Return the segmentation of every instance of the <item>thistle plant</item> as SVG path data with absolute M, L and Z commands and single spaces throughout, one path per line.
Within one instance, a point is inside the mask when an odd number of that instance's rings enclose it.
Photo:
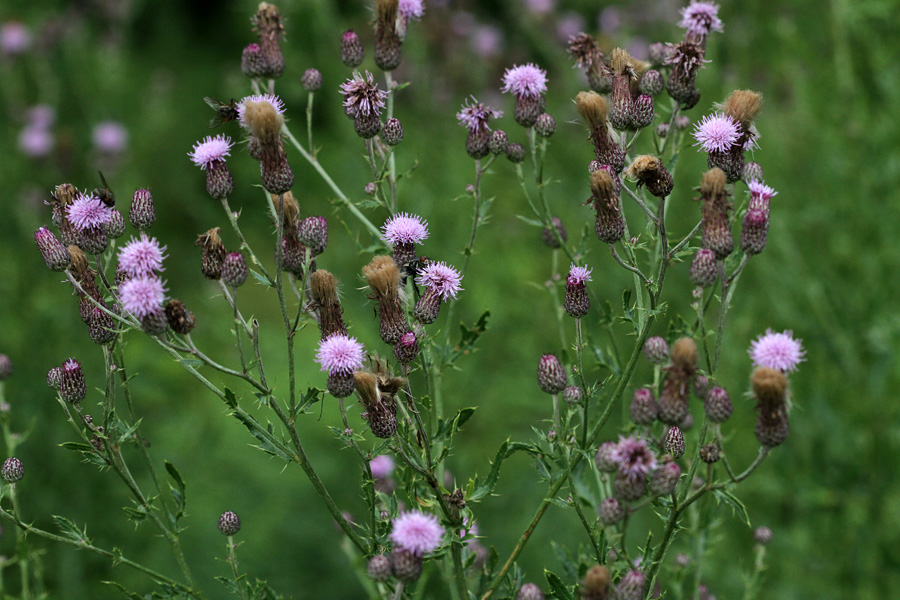
M 202 172 L 197 184 L 225 213 L 198 236 L 197 281 L 209 279 L 227 312 L 233 349 L 213 347 L 202 332 L 216 326 L 213 313 L 169 296 L 197 283 L 163 279 L 170 238 L 157 230 L 151 180 L 133 194 L 127 220 L 97 192 L 79 192 L 76 184 L 56 182 L 47 223 L 34 236 L 48 270 L 63 274 L 105 365 L 104 373 L 85 373 L 76 357 L 48 367 L 47 381 L 74 433 L 66 447 L 123 484 L 133 502 L 128 515 L 155 528 L 153 540 L 169 544 L 178 571 L 166 574 L 92 542 L 82 524 L 56 516 L 59 533 L 37 527 L 17 496 L 29 484 L 6 418 L 0 415 L 8 450 L 0 512 L 22 538 L 18 560 L 22 599 L 41 585 L 30 565 L 43 538 L 85 549 L 146 574 L 150 583 L 131 597 L 200 598 L 222 595 L 194 576 L 197 557 L 185 553 L 186 485 L 177 467 L 141 442 L 143 399 L 132 396 L 127 339 L 143 335 L 209 391 L 211 413 L 220 405 L 249 432 L 256 448 L 284 463 L 285 478 L 298 473 L 314 490 L 338 527 L 367 597 L 542 598 L 647 599 L 661 594 L 694 599 L 704 582 L 702 564 L 716 524 L 709 508 L 723 503 L 749 525 L 750 515 L 735 491 L 789 435 L 789 378 L 806 356 L 792 333 L 767 331 L 751 346 L 743 380 L 725 380 L 720 360 L 735 291 L 752 257 L 764 252 L 774 190 L 762 180 L 762 167 L 745 159 L 759 145 L 762 94 L 739 89 L 689 128 L 685 112 L 698 106 L 707 48 L 724 27 L 712 2 L 694 2 L 682 11 L 683 40 L 651 50 L 652 65 L 617 47 L 607 53 L 585 32 L 572 37 L 568 51 L 592 88 L 577 94 L 568 115 L 547 114 L 547 98 L 559 93 L 544 68 L 532 62 L 508 67 L 494 90 L 512 95 L 511 122 L 497 128 L 504 111 L 479 102 L 471 89 L 455 117 L 467 131 L 446 150 L 465 152 L 473 162 L 472 176 L 458 175 L 473 212 L 461 255 L 422 255 L 436 226 L 404 190 L 402 167 L 414 163 L 401 142 L 422 133 L 406 130 L 394 112 L 404 42 L 414 22 L 427 17 L 421 1 L 376 0 L 371 50 L 354 31 L 333 34 L 348 75 L 343 83 L 327 82 L 316 68 L 297 68 L 282 51 L 281 40 L 291 30 L 274 5 L 262 2 L 252 22 L 259 40 L 243 48 L 240 64 L 247 88 L 221 91 L 242 98 L 226 111 L 231 135 L 204 136 L 185 154 Z M 470 263 L 493 202 L 484 190 L 500 170 L 515 178 L 524 221 L 541 232 L 551 275 L 547 290 L 551 318 L 534 322 L 558 333 L 558 344 L 534 359 L 536 388 L 550 397 L 546 419 L 528 440 L 506 441 L 478 472 L 449 474 L 448 459 L 477 411 L 444 383 L 448 370 L 463 369 L 486 330 L 488 312 L 473 324 L 456 322 L 456 303 L 477 303 L 477 287 L 468 283 Z M 521 503 L 532 515 L 513 548 L 501 553 L 491 545 L 491 531 L 509 524 L 479 524 L 479 507 L 496 492 L 504 461 L 519 451 L 533 458 L 546 492 L 533 506 Z M 351 483 L 366 503 L 366 516 L 350 517 L 337 502 L 297 422 L 315 419 L 320 407 L 337 446 L 352 451 L 360 474 Z M 559 572 L 524 573 L 517 562 L 552 504 L 571 511 L 583 543 L 567 550 Z M 313 143 L 314 95 L 341 105 L 359 139 L 359 164 L 328 166 Z M 284 597 L 261 579 L 240 571 L 235 535 L 253 536 L 251 520 L 230 512 L 190 517 L 216 524 L 227 540 L 222 584 L 241 599 Z M 544 170 L 553 142 L 582 146 L 584 164 L 564 175 L 580 183 L 582 223 L 562 223 L 563 202 Z M 260 320 L 247 314 L 244 295 L 264 289 L 273 308 L 282 351 L 265 354 Z M 733 413 L 755 408 L 758 456 L 746 466 L 729 459 L 730 442 L 752 433 L 728 426 Z M 252 247 L 231 201 L 238 198 L 271 218 L 274 238 L 268 250 Z M 298 172 L 319 176 L 336 198 L 335 218 L 309 214 L 307 199 L 294 180 Z M 591 286 L 600 273 L 618 272 L 629 282 L 618 311 Z M 666 282 L 677 277 L 694 285 L 687 315 L 671 314 Z M 299 101 L 278 78 L 299 79 L 306 95 L 306 135 L 297 134 L 289 108 Z M 372 178 L 363 202 L 341 188 L 339 170 L 355 168 Z M 694 146 L 707 154 L 708 171 L 683 173 L 678 158 Z M 314 366 L 297 359 L 305 327 L 318 331 Z M 337 256 L 327 243 L 339 235 L 356 239 L 360 256 Z M 259 177 L 243 181 L 231 173 L 228 161 L 258 161 Z M 345 305 L 371 305 L 377 322 L 346 322 Z M 340 282 L 327 268 L 351 262 L 360 273 L 359 282 Z M 693 213 L 694 227 L 669 231 L 670 212 Z M 675 190 L 698 190 L 698 204 L 678 205 Z M 747 594 L 757 591 L 764 553 L 759 551 Z M 378 70 L 359 70 L 369 49 Z M 576 134 L 556 123 L 582 119 Z M 340 550 L 338 540 L 323 541 L 323 553 Z M 772 534 L 757 530 L 760 549 Z M 278 369 L 288 372 L 286 383 L 271 376 Z M 653 513 L 663 522 L 643 526 Z

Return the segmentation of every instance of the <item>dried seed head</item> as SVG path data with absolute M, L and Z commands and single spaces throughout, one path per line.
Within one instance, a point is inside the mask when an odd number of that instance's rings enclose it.
M 605 97 L 593 91 L 587 92 L 579 92 L 575 100 L 577 110 L 592 131 L 594 130 L 606 132 L 607 127 L 607 120 L 609 108 L 608 101 Z
M 718 168 L 714 168 L 704 173 L 700 189 L 701 193 L 704 198 L 720 197 L 725 195 L 727 179 L 725 172 Z
M 692 371 L 696 370 L 696 366 L 699 360 L 699 356 L 697 346 L 694 340 L 688 337 L 682 337 L 673 344 L 671 358 L 673 363 L 680 368 Z
M 624 49 L 617 47 L 612 50 L 609 60 L 609 67 L 615 76 L 626 76 L 630 78 L 634 76 L 635 61 Z
M 281 138 L 281 129 L 284 123 L 284 117 L 269 101 L 255 101 L 247 99 L 243 103 L 242 122 L 263 148 L 279 146 Z
M 610 573 L 607 567 L 599 565 L 595 565 L 587 571 L 584 579 L 581 584 L 583 597 L 588 598 L 601 599 L 606 598 L 611 578 Z
M 607 207 L 617 205 L 618 201 L 615 183 L 611 174 L 605 169 L 601 168 L 591 173 L 590 186 L 595 204 L 600 204 Z
M 740 123 L 745 134 L 750 131 L 750 126 L 757 117 L 762 107 L 762 95 L 757 92 L 749 90 L 735 90 L 726 100 L 723 106 L 723 112 L 733 118 Z
M 637 180 L 640 185 L 646 185 L 649 192 L 656 197 L 664 197 L 670 194 L 673 188 L 673 179 L 671 175 L 667 170 L 660 159 L 651 155 L 641 155 L 636 158 L 626 172 L 626 176 L 633 180 Z
M 285 67 L 284 59 L 280 47 L 280 39 L 284 34 L 284 28 L 280 14 L 276 6 L 266 2 L 261 2 L 257 12 L 251 20 L 259 36 L 259 43 L 265 67 L 261 75 L 270 78 L 278 78 L 283 74 Z
M 183 334 L 187 334 L 193 329 L 196 324 L 195 318 L 192 312 L 186 308 L 183 302 L 177 299 L 172 299 L 165 305 L 165 313 L 168 324 L 176 333 Z
M 389 256 L 381 256 L 374 257 L 370 263 L 363 268 L 363 274 L 367 281 L 376 299 L 391 298 L 397 295 L 400 281 L 400 272 L 394 260 Z
M 200 246 L 202 250 L 201 271 L 206 278 L 211 279 L 219 279 L 221 276 L 222 265 L 226 254 L 226 249 L 220 237 L 221 228 L 215 227 L 198 236 L 195 246 Z
M 766 367 L 758 367 L 753 372 L 751 376 L 751 382 L 754 394 L 762 402 L 769 405 L 779 405 L 784 403 L 786 394 L 788 381 L 785 375 L 780 371 Z

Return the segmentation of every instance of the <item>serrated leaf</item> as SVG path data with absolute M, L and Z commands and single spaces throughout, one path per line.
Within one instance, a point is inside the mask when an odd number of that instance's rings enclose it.
M 309 387 L 301 399 L 297 411 L 299 413 L 304 412 L 307 408 L 323 399 L 324 391 L 320 389 L 312 387 Z
M 134 424 L 120 434 L 118 438 L 118 443 L 122 444 L 129 441 L 133 441 L 134 436 L 141 423 L 142 419 L 138 419 Z
M 229 592 L 237 596 L 241 596 L 241 591 L 234 581 L 229 578 L 221 576 L 218 576 L 214 578 L 221 583 L 227 588 Z
M 449 419 L 439 421 L 438 428 L 435 438 L 439 440 L 451 440 L 454 433 L 460 430 L 463 424 L 475 413 L 475 407 L 470 407 L 459 410 L 455 416 Z
M 452 364 L 459 356 L 473 352 L 475 344 L 479 337 L 485 333 L 487 328 L 487 322 L 490 315 L 490 311 L 486 311 L 480 316 L 478 320 L 472 327 L 468 327 L 464 324 L 460 322 L 460 340 L 457 345 L 452 351 L 448 362 Z
M 465 495 L 467 500 L 473 502 L 480 500 L 492 492 L 498 481 L 503 461 L 517 451 L 525 451 L 532 455 L 541 453 L 534 445 L 517 442 L 511 442 L 507 439 L 501 446 L 491 464 L 491 468 L 484 482 L 479 485 L 477 475 L 472 484 L 473 489 L 472 493 Z
M 273 287 L 273 284 L 269 280 L 269 279 L 262 274 L 253 269 L 249 269 L 251 273 L 258 283 L 267 287 Z
M 232 412 L 233 416 L 241 422 L 260 443 L 257 448 L 267 453 L 280 458 L 287 462 L 292 462 L 291 456 L 287 454 L 275 445 L 265 433 L 262 427 L 251 415 L 241 412 Z M 272 434 L 271 429 L 268 434 Z
M 147 518 L 148 514 L 146 509 L 141 506 L 136 507 L 138 508 L 124 507 L 122 508 L 126 513 L 128 519 L 133 521 L 137 523 L 143 522 Z
M 86 534 L 86 531 L 79 530 L 75 523 L 64 517 L 53 514 L 52 519 L 60 531 L 62 535 L 79 542 L 85 543 L 89 543 L 89 540 Z
M 125 597 L 131 600 L 146 600 L 152 596 L 141 596 L 134 592 L 129 591 L 129 590 L 119 583 L 114 581 L 101 581 L 101 583 L 113 586 L 123 593 Z
M 59 444 L 59 446 L 73 451 L 93 453 L 93 448 L 91 445 L 77 442 L 66 442 Z
M 184 510 L 186 506 L 186 486 L 180 474 L 173 464 L 168 461 L 164 461 L 165 469 L 175 484 L 174 488 L 170 483 L 170 491 L 178 509 L 175 517 L 176 521 L 184 515 Z
M 750 521 L 748 512 L 742 501 L 729 491 L 724 489 L 714 489 L 713 491 L 714 495 L 718 501 L 723 502 L 731 506 L 734 513 L 738 515 L 745 523 L 749 528 L 750 524 Z
M 567 588 L 560 578 L 550 571 L 545 571 L 545 576 L 550 587 L 551 591 L 551 597 L 561 600 L 574 600 L 574 596 L 572 594 Z
M 225 402 L 231 409 L 237 408 L 238 404 L 238 400 L 234 393 L 228 387 L 224 387 Z

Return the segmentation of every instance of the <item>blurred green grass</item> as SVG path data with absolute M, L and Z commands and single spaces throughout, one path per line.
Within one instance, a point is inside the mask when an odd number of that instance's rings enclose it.
M 721 3 L 726 32 L 710 39 L 710 62 L 698 80 L 704 99 L 690 114 L 695 119 L 737 87 L 765 93 L 759 161 L 776 190 L 768 246 L 744 274 L 730 317 L 722 374 L 737 402 L 732 453 L 739 465 L 755 455 L 752 406 L 737 399 L 750 371 L 745 348 L 765 328 L 792 329 L 807 346 L 808 360 L 791 380 L 795 404 L 789 439 L 739 491 L 755 524 L 775 530 L 763 598 L 886 598 L 900 583 L 900 485 L 897 478 L 898 296 L 900 162 L 893 108 L 900 100 L 895 44 L 899 28 L 895 1 Z M 15 426 L 33 431 L 20 453 L 28 471 L 22 490 L 30 520 L 52 530 L 48 515 L 61 514 L 85 524 L 98 542 L 167 570 L 175 568 L 164 545 L 143 526 L 136 535 L 119 508 L 129 502 L 122 490 L 57 445 L 72 438 L 43 379 L 49 367 L 72 355 L 85 362 L 90 385 L 100 385 L 101 355 L 87 337 L 67 288 L 43 267 L 30 235 L 50 218 L 41 201 L 61 181 L 93 188 L 99 161 L 90 144 L 91 127 L 105 118 L 123 122 L 130 132 L 129 150 L 119 163 L 102 165 L 123 206 L 136 187 L 150 186 L 159 209 L 154 233 L 168 246 L 167 276 L 172 293 L 198 313 L 197 342 L 210 349 L 227 345 L 229 315 L 214 286 L 199 276 L 195 234 L 225 224 L 220 208 L 205 195 L 202 175 L 184 156 L 207 131 L 203 96 L 240 97 L 248 88 L 238 69 L 239 50 L 253 39 L 248 24 L 255 2 L 224 2 L 212 13 L 199 3 L 135 2 L 116 15 L 101 4 L 50 3 L 0 9 L 2 20 L 16 19 L 47 34 L 43 44 L 27 55 L 0 61 L 3 151 L 0 232 L 0 350 L 13 358 L 17 373 L 5 384 Z M 140 373 L 134 384 L 154 458 L 175 462 L 188 482 L 189 527 L 184 542 L 210 597 L 222 594 L 212 578 L 226 572 L 214 519 L 226 508 L 242 515 L 241 565 L 293 597 L 358 597 L 361 593 L 339 548 L 340 537 L 303 476 L 249 448 L 250 438 L 211 395 L 140 336 L 128 335 L 129 370 Z M 432 227 L 425 254 L 459 264 L 472 206 L 462 195 L 475 174 L 453 115 L 468 94 L 493 102 L 504 66 L 532 59 L 550 71 L 549 109 L 560 125 L 548 152 L 547 176 L 560 181 L 548 191 L 555 211 L 573 234 L 591 224 L 584 166 L 591 155 L 571 100 L 582 85 L 552 34 L 552 17 L 533 17 L 512 2 L 455 4 L 500 27 L 506 39 L 502 55 L 479 61 L 462 41 L 448 34 L 443 9 L 430 7 L 423 23 L 411 27 L 399 78 L 414 82 L 396 97 L 406 136 L 398 155 L 400 169 L 418 164 L 401 188 L 401 208 L 426 216 Z M 479 406 L 448 463 L 460 482 L 481 471 L 506 437 L 527 438 L 549 413 L 548 401 L 532 383 L 538 355 L 559 349 L 552 304 L 541 288 L 550 274 L 550 257 L 535 230 L 515 217 L 528 211 L 506 164 L 498 162 L 484 192 L 495 197 L 491 222 L 481 231 L 456 315 L 468 323 L 490 309 L 490 327 L 475 356 L 445 378 L 450 407 Z M 305 98 L 298 76 L 311 65 L 322 70 L 326 84 L 316 99 L 315 132 L 321 160 L 355 201 L 369 178 L 359 142 L 341 111 L 336 87 L 348 74 L 336 57 L 340 31 L 354 27 L 371 50 L 367 11 L 359 2 L 287 2 L 280 7 L 287 18 L 287 75 L 277 84 L 297 132 L 303 130 Z M 353 237 L 334 220 L 329 189 L 291 152 L 302 211 L 331 217 L 330 247 L 318 263 L 340 277 L 351 333 L 378 348 L 370 304 L 364 301 Z M 475 508 L 482 532 L 504 557 L 524 527 L 543 491 L 527 458 L 510 459 L 495 496 Z M 58 598 L 113 598 L 119 594 L 98 581 L 113 579 L 147 592 L 147 580 L 90 555 L 33 541 L 45 549 L 47 584 Z M 326 431 L 339 417 L 328 402 L 323 413 L 300 424 L 313 461 L 343 506 L 361 512 L 357 463 Z M 719 598 L 737 597 L 751 559 L 752 533 L 722 510 L 724 540 L 704 571 Z M 232 201 L 255 248 L 265 257 L 272 229 L 258 188 L 256 167 L 239 149 L 231 163 L 238 189 Z M 521 559 L 531 579 L 559 567 L 549 544 L 583 542 L 575 516 L 552 508 Z M 59 112 L 54 156 L 38 163 L 20 154 L 16 143 L 25 107 L 49 103 Z M 677 28 L 660 20 L 672 3 L 617 4 L 626 19 L 613 41 L 675 39 Z M 242 298 L 263 323 L 269 356 L 284 352 L 274 294 L 242 290 Z M 615 303 L 630 280 L 596 245 L 589 255 L 596 292 Z M 677 179 L 670 227 L 683 234 L 698 214 L 688 183 Z M 690 297 L 685 264 L 673 268 L 665 295 L 671 315 L 688 312 Z M 301 385 L 325 383 L 311 361 L 316 332 L 304 331 L 297 345 Z M 700 174 L 704 157 L 685 147 L 678 174 Z M 556 11 L 578 10 L 594 32 L 594 3 L 560 1 Z M 3 523 L 0 553 L 14 554 L 13 531 Z M 522 142 L 507 105 L 502 126 Z M 276 384 L 286 386 L 286 373 L 274 373 Z M 634 383 L 650 375 L 642 364 Z

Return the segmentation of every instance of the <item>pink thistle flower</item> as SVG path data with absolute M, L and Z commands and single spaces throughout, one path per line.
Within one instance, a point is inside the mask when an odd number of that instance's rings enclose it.
M 167 247 L 160 245 L 156 238 L 150 238 L 142 232 L 139 239 L 132 238 L 126 245 L 119 250 L 118 257 L 118 269 L 130 277 L 151 276 L 156 272 L 164 271 L 162 262 L 165 257 L 163 253 Z
M 578 267 L 572 264 L 570 268 L 570 271 L 566 281 L 568 285 L 583 285 L 585 282 L 592 281 L 591 275 L 592 269 L 585 267 Z
M 382 479 L 390 476 L 395 468 L 395 461 L 390 455 L 379 455 L 370 460 L 369 464 L 373 477 L 377 479 Z
M 128 135 L 128 131 L 121 123 L 114 121 L 105 121 L 97 124 L 93 129 L 92 134 L 92 140 L 96 150 L 101 153 L 111 155 L 120 154 L 127 149 Z
M 493 118 L 498 118 L 502 116 L 503 112 L 478 102 L 472 95 L 464 104 L 462 109 L 458 112 L 456 116 L 460 124 L 467 128 L 471 132 L 477 134 L 492 131 L 488 125 L 489 120 Z
M 457 270 L 443 262 L 431 262 L 424 270 L 420 272 L 416 280 L 417 284 L 429 287 L 441 297 L 444 302 L 450 299 L 455 299 L 458 293 L 462 289 L 460 285 L 461 279 L 461 275 Z
M 688 32 L 686 33 L 704 41 L 711 31 L 723 32 L 723 24 L 721 20 L 718 16 L 719 6 L 712 2 L 694 1 L 688 6 L 681 9 L 682 20 L 677 24 Z
M 123 282 L 119 287 L 119 295 L 122 306 L 125 310 L 141 320 L 160 311 L 165 297 L 165 290 L 164 283 L 158 277 L 151 275 L 142 275 Z
M 47 128 L 40 126 L 28 125 L 22 129 L 19 135 L 18 140 L 19 147 L 23 154 L 32 158 L 42 158 L 50 154 L 54 147 L 55 142 L 53 134 Z
M 748 208 L 751 209 L 757 208 L 765 210 L 768 209 L 770 199 L 779 193 L 759 180 L 751 180 L 748 184 L 749 191 L 751 196 Z
M 398 15 L 407 20 L 419 20 L 424 15 L 425 9 L 423 0 L 399 0 L 398 5 Z
M 244 119 L 245 102 L 265 102 L 271 105 L 278 114 L 284 114 L 285 110 L 284 104 L 279 96 L 271 94 L 257 94 L 242 98 L 235 106 L 238 115 L 238 119 L 242 126 L 247 128 L 248 126 Z
M 101 200 L 95 197 L 79 193 L 79 195 L 67 209 L 67 215 L 68 219 L 77 230 L 82 231 L 86 229 L 91 229 L 98 228 L 107 223 L 111 217 L 111 208 L 107 207 Z
M 321 341 L 315 359 L 321 366 L 321 370 L 333 373 L 350 374 L 362 367 L 364 355 L 364 346 L 354 338 L 338 333 L 334 333 Z
M 739 124 L 731 117 L 722 113 L 716 113 L 711 115 L 706 115 L 695 127 L 693 134 L 697 141 L 694 145 L 700 145 L 706 153 L 717 152 L 727 152 L 737 141 L 740 136 Z
M 396 214 L 386 221 L 382 228 L 384 240 L 391 245 L 404 244 L 421 244 L 423 240 L 429 236 L 427 221 L 416 215 L 405 213 Z
M 389 93 L 378 88 L 371 73 L 367 70 L 364 76 L 358 73 L 354 74 L 353 78 L 340 85 L 340 93 L 345 97 L 343 105 L 347 114 L 354 117 L 360 112 L 362 117 L 379 116 L 385 105 L 384 101 Z
M 17 55 L 25 52 L 30 48 L 32 41 L 32 36 L 30 30 L 23 24 L 16 22 L 7 22 L 0 25 L 0 52 L 9 55 Z
M 436 516 L 415 511 L 401 513 L 393 522 L 393 529 L 390 535 L 391 540 L 398 546 L 418 556 L 436 550 L 440 545 L 444 534 L 444 530 Z
M 640 479 L 648 476 L 657 466 L 656 459 L 652 451 L 644 440 L 637 438 L 620 436 L 619 441 L 610 454 L 611 460 L 617 464 L 619 472 L 630 479 Z
M 233 145 L 231 138 L 227 137 L 222 133 L 214 137 L 208 136 L 204 139 L 193 146 L 193 150 L 187 154 L 194 164 L 205 170 L 213 163 L 219 161 L 224 161 L 226 157 L 230 155 L 230 150 Z
M 792 331 L 788 330 L 780 333 L 774 332 L 768 328 L 765 333 L 752 343 L 749 352 L 754 365 L 771 368 L 783 372 L 791 372 L 796 371 L 799 363 L 805 361 L 805 353 L 801 340 L 792 338 Z
M 528 63 L 524 65 L 518 65 L 506 70 L 503 76 L 503 86 L 500 90 L 505 93 L 510 92 L 517 97 L 522 97 L 535 98 L 546 92 L 547 77 L 545 70 L 541 69 L 532 63 Z

